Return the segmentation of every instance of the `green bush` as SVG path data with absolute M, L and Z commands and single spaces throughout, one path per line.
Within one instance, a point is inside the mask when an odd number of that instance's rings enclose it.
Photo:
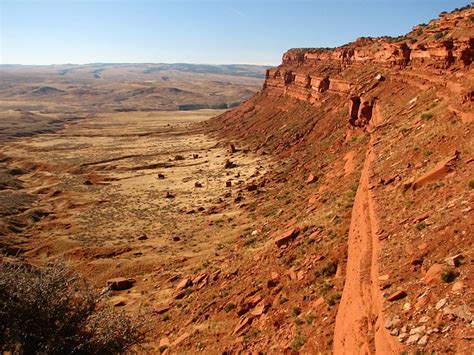
M 36 268 L 31 266 L 2 263 L 0 269 L 0 352 L 9 352 L 17 354 L 92 354 L 123 353 L 142 341 L 144 337 L 143 321 L 126 316 L 123 312 L 119 313 L 109 306 L 104 305 L 104 294 L 95 293 L 75 274 L 59 263 L 42 268 Z

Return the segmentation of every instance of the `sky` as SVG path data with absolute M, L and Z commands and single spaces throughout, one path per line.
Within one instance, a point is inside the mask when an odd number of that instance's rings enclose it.
M 341 45 L 362 36 L 400 35 L 410 31 L 414 25 L 427 22 L 442 12 L 470 4 L 467 0 L 239 0 L 50 0 L 0 0 L 0 63 L 4 64 L 125 63 L 195 63 L 222 64 L 239 63 L 273 65 L 280 64 L 283 52 L 293 47 L 332 47 Z

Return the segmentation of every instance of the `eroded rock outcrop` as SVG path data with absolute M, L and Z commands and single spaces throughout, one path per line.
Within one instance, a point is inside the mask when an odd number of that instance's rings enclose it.
M 428 71 L 431 75 L 436 76 L 439 70 L 465 68 L 471 65 L 474 57 L 474 29 L 471 18 L 474 14 L 474 10 L 470 8 L 462 12 L 441 15 L 439 19 L 431 21 L 428 25 L 419 25 L 414 27 L 411 33 L 399 38 L 362 38 L 341 47 L 332 49 L 320 48 L 298 48 L 288 50 L 283 56 L 281 66 L 267 70 L 266 79 L 264 87 L 270 95 L 278 96 L 283 95 L 314 104 L 318 103 L 326 92 L 350 97 L 354 95 L 362 95 L 367 83 L 358 79 L 349 80 L 343 72 L 352 71 L 363 71 L 369 66 L 384 68 L 389 71 L 397 70 L 401 72 L 416 70 Z M 361 108 L 364 119 L 370 119 L 371 102 L 366 102 Z M 446 31 L 454 26 L 461 27 L 463 31 Z M 429 87 L 421 82 L 418 86 L 422 89 Z M 350 114 L 352 120 L 359 119 L 354 114 Z M 408 83 L 412 83 L 412 79 L 406 79 Z

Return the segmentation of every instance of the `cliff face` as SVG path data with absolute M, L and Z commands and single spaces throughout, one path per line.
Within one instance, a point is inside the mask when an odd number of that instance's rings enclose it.
M 442 15 L 440 19 L 431 21 L 428 25 L 414 27 L 412 32 L 405 36 L 397 39 L 389 38 L 361 38 L 354 42 L 336 49 L 291 49 L 284 54 L 281 66 L 267 70 L 264 88 L 270 95 L 277 96 L 284 95 L 318 105 L 323 93 L 328 92 L 343 95 L 360 95 L 371 89 L 367 87 L 367 81 L 361 76 L 351 76 L 350 80 L 346 79 L 347 74 L 352 71 L 363 70 L 369 66 L 376 67 L 385 72 L 408 71 L 418 71 L 435 76 L 443 75 L 448 71 L 468 69 L 474 59 L 474 28 L 472 20 L 474 13 L 473 8 L 463 12 Z M 468 96 L 473 95 L 467 88 L 460 88 L 461 94 Z
M 248 213 L 257 233 L 256 242 L 260 247 L 242 256 L 239 283 L 232 292 L 244 296 L 249 285 L 263 282 L 276 272 L 280 275 L 276 288 L 261 289 L 269 308 L 262 318 L 236 314 L 236 321 L 245 329 L 258 331 L 258 341 L 235 342 L 231 350 L 267 350 L 271 343 L 275 352 L 298 350 L 308 353 L 321 352 L 398 354 L 403 351 L 469 352 L 473 317 L 468 305 L 472 303 L 473 272 L 474 251 L 472 247 L 473 219 L 472 169 L 474 149 L 474 8 L 467 7 L 413 28 L 409 34 L 398 38 L 363 38 L 336 49 L 291 49 L 283 55 L 282 64 L 267 71 L 263 90 L 242 105 L 208 122 L 208 128 L 217 135 L 274 158 L 274 170 L 263 177 L 263 184 L 253 193 L 239 192 L 239 208 Z M 310 321 L 288 314 L 298 308 Z M 463 263 L 449 261 L 457 254 L 462 255 Z

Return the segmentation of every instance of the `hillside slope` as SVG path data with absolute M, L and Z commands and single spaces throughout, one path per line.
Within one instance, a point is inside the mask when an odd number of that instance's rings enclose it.
M 226 283 L 226 292 L 233 295 L 238 310 L 232 312 L 236 325 L 228 351 L 251 350 L 352 353 L 398 353 L 405 351 L 469 352 L 473 348 L 473 267 L 474 127 L 474 79 L 472 62 L 474 57 L 474 8 L 466 8 L 445 14 L 425 25 L 415 26 L 410 34 L 397 38 L 363 38 L 337 49 L 293 49 L 284 53 L 282 65 L 268 70 L 263 90 L 238 107 L 208 122 L 207 129 L 220 137 L 244 145 L 257 152 L 270 155 L 277 160 L 274 170 L 260 178 L 261 183 L 248 199 L 235 202 L 247 212 L 252 226 L 248 236 L 243 235 L 242 251 L 233 266 L 238 270 L 238 282 Z M 230 316 L 216 314 L 215 321 Z M 247 239 L 253 240 L 249 249 Z

